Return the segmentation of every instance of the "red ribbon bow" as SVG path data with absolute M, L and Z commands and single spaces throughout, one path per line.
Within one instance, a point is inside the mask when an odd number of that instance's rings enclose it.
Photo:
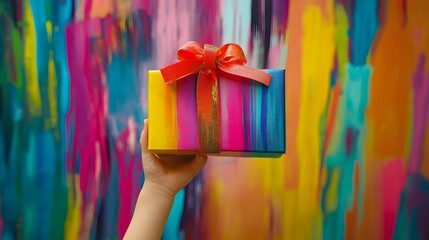
M 203 49 L 199 43 L 192 41 L 183 45 L 177 52 L 178 62 L 160 69 L 166 83 L 170 83 L 190 75 L 198 73 L 197 88 L 197 111 L 199 128 L 199 151 L 205 153 L 220 153 L 220 132 L 219 109 L 219 99 L 217 75 L 216 69 L 223 72 L 257 81 L 268 86 L 271 79 L 270 75 L 262 71 L 245 66 L 247 62 L 243 51 L 239 45 L 232 43 L 225 44 L 220 48 L 211 45 L 205 44 Z

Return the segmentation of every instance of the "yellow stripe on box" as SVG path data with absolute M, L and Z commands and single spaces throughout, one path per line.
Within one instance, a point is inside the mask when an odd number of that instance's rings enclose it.
M 152 93 L 148 95 L 148 116 L 149 120 L 148 133 L 148 150 L 155 152 L 169 150 L 177 150 L 177 128 L 176 91 L 176 83 L 165 84 L 162 76 L 159 70 L 148 71 L 148 91 Z

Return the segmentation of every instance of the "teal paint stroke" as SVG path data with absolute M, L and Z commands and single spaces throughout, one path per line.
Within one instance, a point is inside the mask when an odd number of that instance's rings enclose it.
M 323 239 L 343 239 L 345 236 L 345 212 L 353 207 L 354 189 L 355 162 L 357 161 L 360 169 L 358 196 L 359 219 L 362 219 L 364 180 L 364 175 L 362 174 L 363 164 L 363 146 L 365 131 L 364 115 L 368 104 L 368 89 L 371 72 L 371 66 L 356 66 L 349 64 L 346 65 L 347 76 L 345 85 L 344 96 L 340 99 L 339 108 L 336 118 L 336 127 L 340 129 L 339 141 L 332 141 L 340 144 L 330 147 L 326 157 L 327 181 L 322 193 L 322 210 L 324 214 L 323 231 Z M 338 201 L 335 211 L 327 212 L 327 192 L 332 183 L 332 175 L 336 168 L 340 173 L 337 197 Z
M 251 7 L 251 0 L 240 0 L 236 1 L 223 2 L 222 17 L 222 37 L 223 43 L 233 42 L 239 44 L 242 48 L 245 53 L 249 53 L 248 45 L 248 41 L 250 37 L 250 29 L 251 15 L 249 14 Z

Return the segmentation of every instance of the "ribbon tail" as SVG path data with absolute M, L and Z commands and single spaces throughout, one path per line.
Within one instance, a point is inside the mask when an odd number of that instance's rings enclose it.
M 269 86 L 271 79 L 271 75 L 265 72 L 249 67 L 241 65 L 235 64 L 237 65 L 226 66 L 219 64 L 218 67 L 224 72 L 234 75 L 239 76 L 257 81 L 267 86 Z
M 219 100 L 218 81 L 216 72 L 212 69 L 207 71 L 201 71 L 198 76 L 197 89 L 197 110 L 198 118 L 199 140 L 199 151 L 203 153 L 220 153 L 220 121 Z

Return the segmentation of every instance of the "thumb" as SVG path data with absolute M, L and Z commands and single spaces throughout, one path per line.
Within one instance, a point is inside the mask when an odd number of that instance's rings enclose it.
M 140 140 L 140 144 L 143 151 L 147 151 L 148 145 L 148 121 L 146 118 L 144 121 L 144 127 L 141 133 Z
M 189 162 L 188 163 L 193 172 L 194 177 L 198 174 L 205 165 L 207 161 L 208 158 L 207 155 L 199 154 L 198 153 L 195 157 L 195 158 L 193 161 Z

